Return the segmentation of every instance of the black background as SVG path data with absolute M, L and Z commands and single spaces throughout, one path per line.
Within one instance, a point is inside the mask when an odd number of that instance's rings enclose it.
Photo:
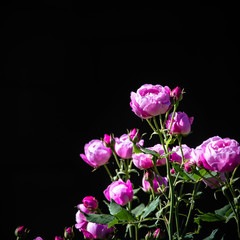
M 127 129 L 140 128 L 141 132 L 150 132 L 148 126 L 133 114 L 129 105 L 131 91 L 135 91 L 144 83 L 167 85 L 171 88 L 179 86 L 185 89 L 186 93 L 179 110 L 184 111 L 195 118 L 192 128 L 193 133 L 183 141 L 193 148 L 206 139 L 215 135 L 233 138 L 239 141 L 239 49 L 239 15 L 235 7 L 217 6 L 173 6 L 131 7 L 127 5 L 115 7 L 100 5 L 87 6 L 68 1 L 48 1 L 27 2 L 19 1 L 9 1 L 0 7 L 1 27 L 1 69 L 0 73 L 1 85 L 1 143 L 1 220 L 1 235 L 8 239 L 14 239 L 13 232 L 17 225 L 25 225 L 31 229 L 34 237 L 39 235 L 46 239 L 54 239 L 54 235 L 62 235 L 64 226 L 70 226 L 75 223 L 75 206 L 87 195 L 94 195 L 100 200 L 104 199 L 102 192 L 110 182 L 103 168 L 91 174 L 91 168 L 78 157 L 83 151 L 84 144 L 105 134 L 113 132 L 117 136 L 124 134 Z M 151 146 L 146 137 L 145 146 Z

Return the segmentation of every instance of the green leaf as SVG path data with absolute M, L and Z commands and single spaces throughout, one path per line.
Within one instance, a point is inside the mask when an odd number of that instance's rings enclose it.
M 116 217 L 113 221 L 108 224 L 108 228 L 112 227 L 113 226 L 119 222 L 119 221 Z
M 143 153 L 138 146 L 134 143 L 133 144 L 133 153 L 137 153 L 135 154 L 139 153 Z
M 228 204 L 226 205 L 220 209 L 216 210 L 215 211 L 216 214 L 221 216 L 224 217 L 225 217 L 226 214 L 231 207 L 230 204 Z
M 91 222 L 100 224 L 107 225 L 113 221 L 114 219 L 115 221 L 115 217 L 111 215 L 107 214 L 96 214 L 90 213 L 86 214 L 88 213 L 83 213 L 85 216 L 88 222 Z
M 146 154 L 150 154 L 156 157 L 159 157 L 160 155 L 160 154 L 154 151 L 147 148 L 140 147 L 142 151 Z
M 130 212 L 137 217 L 141 215 L 142 214 L 144 209 L 145 209 L 145 205 L 142 203 L 139 205 Z
M 213 230 L 211 234 L 207 237 L 202 240 L 213 240 L 218 230 L 219 229 L 214 229 L 216 230 Z
M 121 221 L 125 221 L 130 222 L 135 220 L 135 219 L 131 213 L 127 210 L 123 208 L 114 201 L 112 200 L 109 206 L 109 210 L 110 214 L 116 216 L 114 217 L 118 217 L 116 218 Z
M 194 239 L 193 234 L 188 234 L 185 236 L 184 237 L 183 239 L 185 240 L 186 239 Z
M 211 213 L 204 213 L 206 214 L 199 215 L 197 218 L 200 220 L 207 222 L 214 222 L 221 221 L 225 221 L 225 217 L 222 216 L 217 214 Z
M 146 217 L 156 209 L 159 203 L 160 195 L 159 197 L 150 203 L 149 206 L 148 206 L 143 210 L 144 212 L 142 216 L 142 218 L 145 218 Z
M 172 154 L 176 152 L 177 151 L 172 151 L 168 153 L 161 156 L 160 158 L 162 159 L 167 157 Z

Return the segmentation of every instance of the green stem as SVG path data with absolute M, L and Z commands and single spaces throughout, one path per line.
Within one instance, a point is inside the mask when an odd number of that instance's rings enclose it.
M 125 181 L 126 179 L 126 181 L 131 178 L 130 177 L 128 170 L 128 166 L 125 161 L 124 159 L 123 162 L 125 170 L 126 177 Z
M 138 240 L 138 224 L 133 225 L 135 226 L 135 240 Z
M 199 186 L 199 182 L 196 184 L 195 182 L 194 187 L 192 194 L 191 203 L 187 217 L 187 220 L 186 220 L 184 228 L 182 233 L 182 237 L 184 237 L 185 234 L 188 227 L 189 222 L 192 212 L 193 209 L 195 204 L 194 197 L 195 199 L 195 195 L 198 190 Z
M 113 178 L 111 173 L 110 173 L 109 169 L 105 163 L 104 166 L 112 182 L 113 182 Z
M 112 152 L 114 157 L 119 169 L 121 169 L 121 165 L 120 164 L 117 156 L 115 151 L 114 147 L 111 147 Z
M 171 129 L 173 122 L 174 116 L 177 109 L 177 105 L 174 105 L 174 109 L 172 114 L 171 121 L 169 129 L 170 132 L 171 130 Z
M 225 191 L 223 191 L 224 196 L 226 197 L 234 213 L 237 226 L 238 239 L 239 238 L 240 240 L 240 222 L 238 210 L 238 208 L 236 212 L 235 205 L 235 203 L 231 200 L 227 192 Z M 228 178 L 228 176 L 225 172 L 226 185 L 227 187 L 230 191 L 234 199 L 236 196 L 234 190 L 233 190 L 231 185 L 230 184 Z
M 166 158 L 167 178 L 168 177 L 169 184 L 170 208 L 169 219 L 168 226 L 169 240 L 171 240 L 173 237 L 173 222 L 174 206 L 174 202 L 175 202 L 174 198 L 174 194 L 173 181 L 170 171 L 170 160 L 168 155 Z M 163 138 L 158 126 L 157 122 L 155 117 L 153 117 L 153 119 L 155 126 L 157 130 L 156 132 L 158 133 L 160 140 L 161 143 L 163 147 L 164 151 L 165 154 L 169 153 L 168 152 L 165 146 Z M 175 110 L 175 105 L 174 108 Z

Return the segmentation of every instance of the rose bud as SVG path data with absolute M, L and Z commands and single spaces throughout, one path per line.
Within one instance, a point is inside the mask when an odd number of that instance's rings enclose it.
M 65 228 L 64 234 L 64 238 L 67 239 L 72 240 L 70 239 L 74 238 L 75 235 L 72 227 L 67 227 L 69 228 Z
M 98 208 L 98 203 L 97 199 L 91 196 L 87 196 L 82 200 L 84 201 L 82 201 L 84 205 L 88 210 L 92 211 Z
M 63 238 L 59 236 L 55 236 L 55 240 L 65 240 Z
M 159 229 L 161 228 L 159 228 L 155 230 L 153 234 L 154 239 L 163 239 L 164 237 L 164 233 Z
M 180 87 L 177 87 L 175 88 L 171 91 L 170 96 L 171 97 L 175 98 L 177 100 L 181 99 L 180 100 L 182 99 L 182 91 Z
M 19 238 L 27 237 L 25 236 L 29 233 L 30 229 L 29 231 L 26 227 L 22 226 L 20 226 L 16 228 L 15 232 L 15 236 Z
M 169 88 L 167 87 L 162 87 L 161 85 L 157 85 L 145 84 L 139 88 L 135 94 L 135 92 L 131 92 L 131 100 L 130 105 L 132 109 L 133 112 L 139 117 L 143 119 L 148 119 L 158 115 L 166 113 L 171 105 L 169 93 Z

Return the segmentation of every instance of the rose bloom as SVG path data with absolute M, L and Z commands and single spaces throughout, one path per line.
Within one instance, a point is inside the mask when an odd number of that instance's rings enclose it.
M 141 153 L 137 153 L 132 155 L 133 160 L 133 164 L 138 168 L 140 169 L 144 169 L 154 167 L 152 159 L 152 155 L 150 154 Z M 152 147 L 147 148 L 151 150 L 152 150 L 160 154 L 160 156 L 165 154 L 164 151 L 164 150 L 161 144 L 158 144 Z M 159 159 L 156 161 L 156 165 L 158 166 L 167 164 L 166 163 L 166 158 L 162 158 L 164 159 Z
M 134 129 L 130 132 L 129 136 L 127 134 L 123 134 L 120 138 L 115 138 L 115 150 L 118 156 L 124 159 L 128 159 L 132 158 L 133 150 L 133 145 L 132 141 L 130 141 L 129 137 L 133 140 L 133 137 L 134 139 L 136 133 L 136 129 Z M 137 143 L 138 145 L 143 146 L 145 140 L 140 140 L 140 135 L 139 138 L 140 141 Z
M 99 140 L 93 140 L 86 144 L 85 143 L 84 150 L 85 154 L 80 154 L 81 158 L 92 167 L 96 168 L 102 165 L 106 164 L 111 156 L 112 152 L 110 148 L 106 147 L 103 141 Z
M 172 116 L 173 113 L 172 113 L 168 116 L 168 120 L 166 122 L 166 128 L 169 129 L 171 134 L 180 134 L 184 135 L 189 134 L 191 130 L 191 126 L 193 122 L 194 118 L 192 117 L 189 118 L 186 113 L 182 112 L 176 112 L 174 115 L 172 125 L 170 130 L 170 127 Z
M 127 180 L 126 184 L 123 180 L 118 180 L 111 183 L 104 192 L 105 197 L 106 197 L 110 202 L 112 198 L 117 204 L 122 205 L 122 206 L 127 204 L 128 202 L 132 200 L 133 196 L 133 189 L 130 180 Z
M 108 228 L 108 225 L 104 225 L 90 222 L 87 225 L 86 229 L 82 230 L 82 231 L 84 235 L 87 239 L 108 239 L 110 234 L 114 231 L 114 228 L 112 227 Z
M 145 84 L 139 88 L 135 94 L 135 92 L 131 92 L 131 100 L 130 105 L 134 113 L 141 118 L 146 119 L 151 118 L 158 115 L 163 114 L 167 112 L 171 105 L 170 98 L 170 89 L 167 87 L 163 87 L 160 85 Z
M 194 164 L 196 160 L 192 159 L 192 154 L 191 156 L 193 149 L 189 147 L 185 144 L 182 144 L 182 149 L 184 158 L 189 161 L 187 162 L 190 163 Z M 181 151 L 179 146 L 174 146 L 176 147 L 172 147 L 174 148 L 171 150 L 175 152 L 171 154 L 170 160 L 174 162 L 177 162 L 181 164 L 182 162 L 182 156 Z
M 201 159 L 204 167 L 209 170 L 219 172 L 229 172 L 234 170 L 240 163 L 240 147 L 238 142 L 232 139 L 228 138 L 212 137 L 214 138 L 211 138 L 206 141 L 201 145 L 202 151 Z
M 156 194 L 160 194 L 161 192 L 161 190 L 159 188 L 159 182 L 160 184 L 161 185 L 162 185 L 162 181 L 164 185 L 167 186 L 168 182 L 168 181 L 167 177 L 161 177 L 161 179 L 158 175 L 157 178 L 153 172 L 154 176 L 154 179 L 152 180 L 153 182 L 153 189 Z M 151 192 L 151 187 L 149 181 L 147 180 L 148 176 L 148 172 L 147 171 L 143 177 L 142 182 L 143 191 L 144 190 L 146 192 Z

